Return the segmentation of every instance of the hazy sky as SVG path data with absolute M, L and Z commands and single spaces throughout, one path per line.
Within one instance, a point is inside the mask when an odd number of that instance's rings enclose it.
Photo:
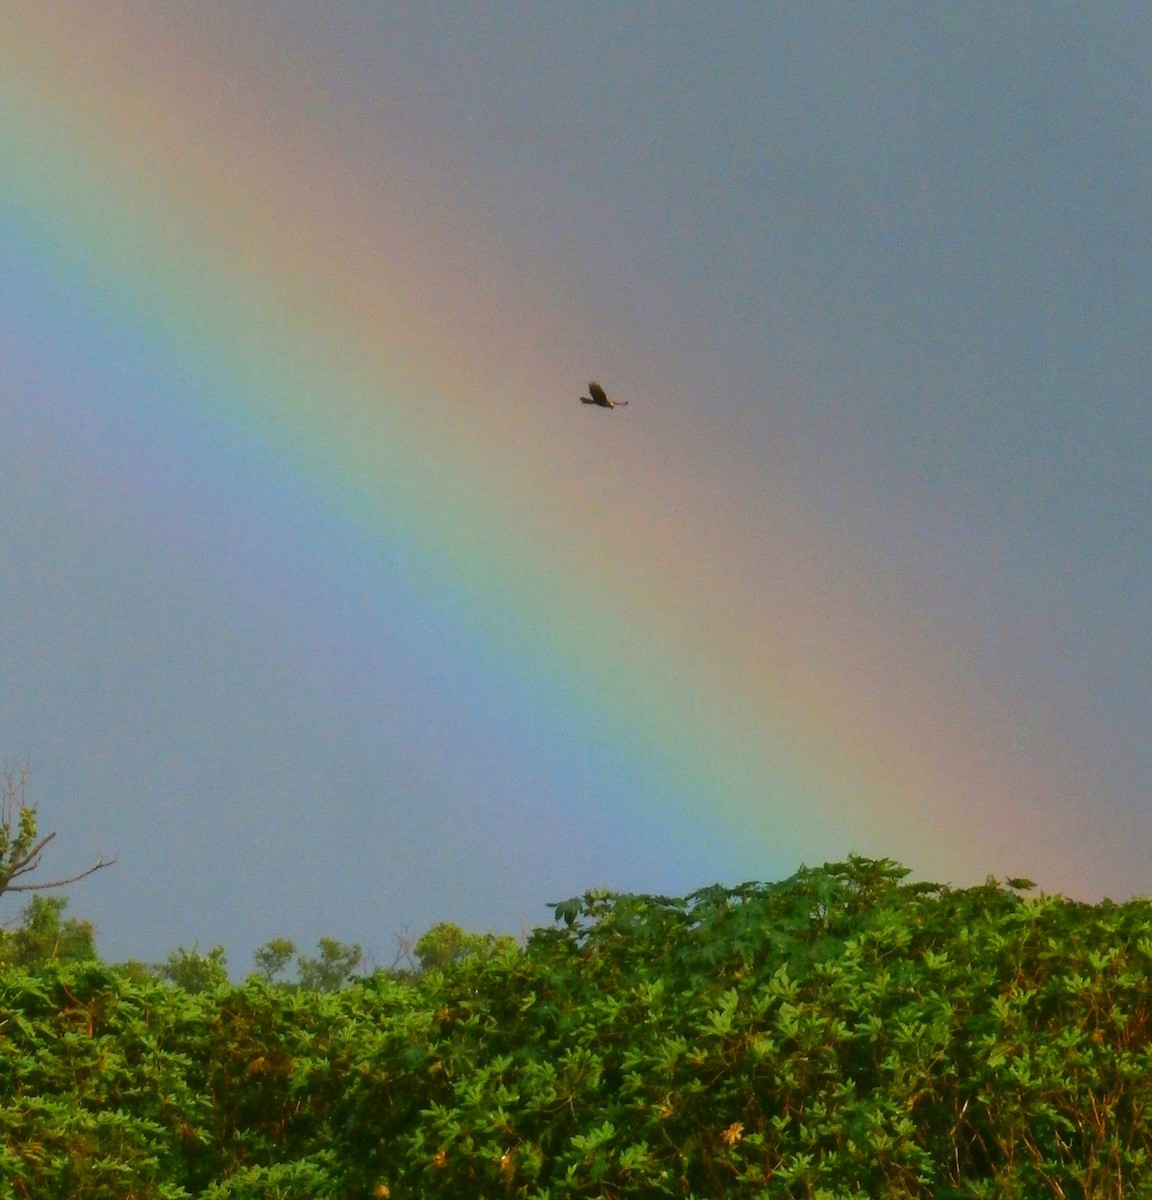
M 547 921 L 545 904 L 596 886 L 667 893 L 788 873 L 857 848 L 961 884 L 1013 873 L 1088 899 L 1150 891 L 1152 713 L 1152 14 L 1139 4 L 48 4 L 0 10 L 0 366 L 0 755 L 33 768 L 30 796 L 57 837 L 44 869 L 66 874 L 104 853 L 120 862 L 69 893 L 108 957 L 158 959 L 177 945 L 225 943 L 237 973 L 267 937 L 359 940 L 378 964 L 436 919 L 510 932 Z M 611 414 L 576 402 L 591 377 L 630 405 Z

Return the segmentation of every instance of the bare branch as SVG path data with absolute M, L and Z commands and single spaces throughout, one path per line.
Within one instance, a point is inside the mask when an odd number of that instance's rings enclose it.
M 408 964 L 406 969 L 414 974 L 419 972 L 419 967 L 413 955 L 414 939 L 410 936 L 407 925 L 403 932 L 394 934 L 398 949 L 390 969 L 394 971 L 398 968 L 402 959 Z
M 117 862 L 117 855 L 107 860 L 100 858 L 94 865 L 75 875 L 61 880 L 43 883 L 29 883 L 17 885 L 7 884 L 3 890 L 14 892 L 37 891 L 58 888 L 81 880 L 93 874 L 97 871 L 113 865 Z

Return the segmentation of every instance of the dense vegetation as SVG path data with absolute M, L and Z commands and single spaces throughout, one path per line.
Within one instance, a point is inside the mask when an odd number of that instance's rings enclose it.
M 961 890 L 901 882 L 907 872 L 889 861 L 854 858 L 775 883 L 706 889 L 684 899 L 592 893 L 556 906 L 556 927 L 534 931 L 525 949 L 491 939 L 452 943 L 417 974 L 375 973 L 328 992 L 274 983 L 268 969 L 238 987 L 219 979 L 201 991 L 83 959 L 0 970 L 0 1195 L 56 1200 L 202 1197 L 206 1200 L 461 1197 L 1116 1197 L 1152 1194 L 1152 1059 L 1149 1038 L 1152 903 L 1081 905 L 1057 897 L 1023 898 L 1027 880 Z

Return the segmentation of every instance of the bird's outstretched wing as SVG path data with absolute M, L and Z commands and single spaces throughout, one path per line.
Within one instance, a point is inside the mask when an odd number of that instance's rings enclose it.
M 608 398 L 604 388 L 593 380 L 589 385 L 589 397 L 581 397 L 582 403 L 596 405 L 610 409 L 626 405 L 628 401 L 613 401 Z

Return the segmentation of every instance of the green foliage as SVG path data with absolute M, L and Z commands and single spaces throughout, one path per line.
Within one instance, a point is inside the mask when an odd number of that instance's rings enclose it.
M 153 981 L 159 978 L 157 967 L 137 960 L 129 960 L 124 962 L 110 965 L 110 969 L 121 975 L 131 983 L 141 984 Z
M 416 942 L 414 951 L 422 971 L 441 970 L 470 957 L 486 959 L 517 949 L 515 940 L 508 935 L 479 934 L 466 932 L 457 925 L 449 923 L 440 923 L 433 927 Z
M 193 1125 L 204 1125 L 203 1100 L 191 1091 L 186 1080 L 188 1060 L 166 1043 L 177 1032 L 162 1006 L 166 989 L 156 983 L 136 988 L 100 965 L 51 963 L 34 974 L 13 970 L 0 977 L 0 1196 L 83 1199 L 113 1197 L 172 1200 L 189 1195 L 179 1181 L 188 1175 L 185 1157 L 201 1136 Z
M 320 939 L 318 945 L 319 955 L 315 958 L 300 956 L 297 965 L 300 987 L 308 991 L 328 992 L 340 989 L 353 975 L 362 960 L 362 950 L 358 944 L 348 945 L 327 937 Z
M 19 926 L 13 931 L 0 931 L 0 964 L 34 969 L 52 961 L 71 962 L 94 961 L 97 957 L 94 945 L 94 929 L 91 923 L 73 918 L 62 918 L 68 903 L 67 898 L 34 895 L 23 910 Z
M 29 775 L 27 768 L 19 771 L 6 765 L 0 785 L 0 894 L 12 887 L 15 879 L 37 868 L 43 850 L 49 838 L 38 839 L 38 831 L 36 809 L 26 803 L 26 791 Z
M 892 861 L 852 858 L 775 883 L 707 888 L 681 899 L 596 892 L 556 905 L 556 927 L 534 931 L 526 949 L 454 954 L 407 982 L 381 972 L 330 991 L 275 986 L 269 977 L 197 992 L 79 962 L 0 972 L 0 1195 L 113 1200 L 502 1197 L 542 1200 L 655 1197 L 779 1200 L 884 1196 L 904 1200 L 1056 1197 L 1079 1200 L 1144 1195 L 1152 1168 L 1152 902 L 1088 905 L 1021 895 L 1023 880 L 964 889 L 902 882 L 907 872 Z M 470 943 L 440 935 L 428 942 L 429 953 Z
M 276 938 L 256 949 L 253 956 L 258 978 L 286 987 L 295 986 L 307 991 L 336 991 L 346 985 L 353 977 L 362 960 L 362 951 L 360 945 L 343 943 L 331 938 L 321 938 L 318 943 L 318 954 L 315 958 L 301 955 L 296 960 L 298 982 L 294 985 L 276 979 L 288 968 L 296 951 L 295 943 L 286 938 Z
M 253 957 L 255 966 L 260 976 L 270 983 L 287 968 L 296 952 L 295 943 L 288 938 L 277 938 L 269 941 L 255 951 Z
M 156 964 L 155 971 L 157 976 L 172 983 L 190 993 L 200 993 L 225 987 L 228 983 L 225 948 L 221 945 L 216 946 L 206 955 L 201 953 L 196 942 L 190 951 L 182 947 L 172 952 L 164 963 Z

